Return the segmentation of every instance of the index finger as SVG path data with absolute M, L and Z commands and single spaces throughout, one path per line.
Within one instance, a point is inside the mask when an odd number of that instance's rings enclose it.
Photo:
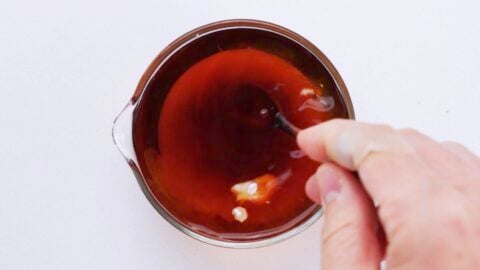
M 392 128 L 387 126 L 362 123 L 351 120 L 335 119 L 301 131 L 297 136 L 297 140 L 300 147 L 310 158 L 320 162 L 332 161 L 350 170 L 359 172 L 363 184 L 374 200 L 378 200 L 391 195 L 400 191 L 409 191 L 417 186 L 415 174 L 419 174 L 419 166 L 414 147 L 399 133 Z

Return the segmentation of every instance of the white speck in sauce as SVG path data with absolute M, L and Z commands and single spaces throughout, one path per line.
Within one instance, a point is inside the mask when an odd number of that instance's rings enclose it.
M 254 195 L 257 191 L 258 186 L 257 183 L 253 182 L 251 183 L 249 183 L 246 190 L 249 195 Z
M 242 223 L 248 218 L 248 214 L 246 209 L 242 207 L 235 207 L 232 211 L 232 215 L 234 216 L 235 220 L 236 220 Z

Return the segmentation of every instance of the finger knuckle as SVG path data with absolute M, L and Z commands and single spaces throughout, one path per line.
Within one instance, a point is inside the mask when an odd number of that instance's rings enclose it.
M 457 189 L 453 188 L 444 188 L 444 189 L 435 191 L 430 194 L 431 199 L 430 200 L 433 204 L 432 208 L 436 205 L 442 207 L 429 219 L 433 226 L 438 226 L 440 230 L 441 228 L 446 229 L 453 233 L 462 234 L 466 230 L 465 226 L 471 218 L 471 212 L 469 215 L 469 209 L 471 208 L 465 198 L 465 194 Z M 444 203 L 446 202 L 456 202 L 454 203 Z
M 379 216 L 385 227 L 384 228 L 387 234 L 392 235 L 398 234 L 398 231 L 407 227 L 412 224 L 409 220 L 410 220 L 409 214 L 412 210 L 408 201 L 401 199 L 390 198 L 390 199 L 385 201 L 382 205 L 380 205 L 378 210 Z

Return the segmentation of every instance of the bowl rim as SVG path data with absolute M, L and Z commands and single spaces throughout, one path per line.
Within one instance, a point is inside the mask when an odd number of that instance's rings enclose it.
M 141 99 L 152 77 L 173 54 L 196 39 L 214 32 L 228 29 L 245 28 L 264 30 L 272 32 L 283 36 L 299 44 L 313 54 L 329 73 L 336 85 L 340 95 L 346 106 L 347 114 L 350 119 L 355 119 L 355 115 L 352 102 L 346 86 L 338 71 L 327 57 L 312 43 L 298 34 L 284 27 L 268 22 L 258 20 L 246 19 L 233 19 L 214 22 L 196 28 L 182 35 L 169 44 L 157 55 L 144 72 L 128 105 L 134 107 Z M 142 174 L 133 150 L 131 158 L 125 156 L 133 172 L 142 191 L 150 203 L 161 216 L 177 229 L 187 235 L 197 240 L 211 245 L 228 248 L 254 248 L 266 246 L 283 241 L 305 230 L 322 216 L 323 212 L 322 208 L 318 206 L 314 213 L 309 217 L 288 230 L 273 236 L 256 240 L 246 241 L 224 240 L 218 239 L 201 234 L 185 226 L 169 213 L 153 195 Z M 133 129 L 133 117 L 131 117 Z M 131 139 L 133 144 L 133 135 Z

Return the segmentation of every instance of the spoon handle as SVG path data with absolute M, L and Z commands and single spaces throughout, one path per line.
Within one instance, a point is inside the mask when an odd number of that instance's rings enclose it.
M 277 112 L 275 116 L 276 123 L 277 127 L 278 128 L 283 131 L 295 138 L 300 130 L 301 129 L 297 127 L 290 122 L 279 112 Z

